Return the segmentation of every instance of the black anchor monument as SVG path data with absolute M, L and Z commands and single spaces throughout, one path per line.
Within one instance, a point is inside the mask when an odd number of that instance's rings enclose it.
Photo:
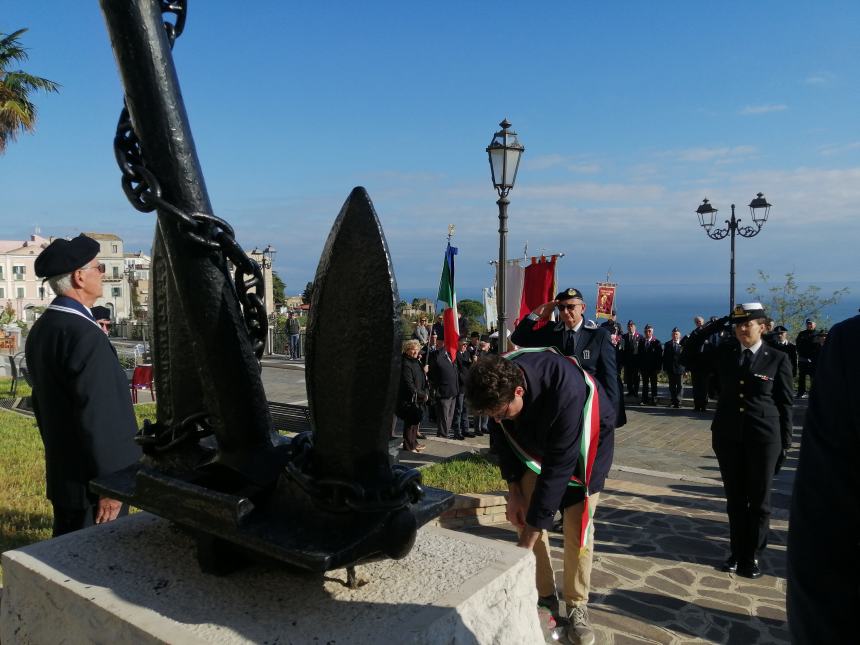
M 153 360 L 158 394 L 156 423 L 145 425 L 137 437 L 144 449 L 143 460 L 126 470 L 92 482 L 93 492 L 122 500 L 179 524 L 197 536 L 199 562 L 204 570 L 225 573 L 250 558 L 265 557 L 315 572 L 347 567 L 354 583 L 354 564 L 407 555 L 419 528 L 454 503 L 451 492 L 420 486 L 420 472 L 392 463 L 387 448 L 400 369 L 399 299 L 388 247 L 370 198 L 362 187 L 353 189 L 332 227 L 318 266 L 307 337 L 306 379 L 312 431 L 288 439 L 273 431 L 258 364 L 268 323 L 261 300 L 262 276 L 259 267 L 242 252 L 229 225 L 212 214 L 170 51 L 185 25 L 186 3 L 151 0 L 100 0 L 124 87 L 126 106 L 119 123 L 115 147 L 126 193 L 139 211 L 157 211 L 152 267 Z M 358 312 L 345 332 L 342 312 Z M 230 277 L 228 259 L 235 265 L 235 278 Z

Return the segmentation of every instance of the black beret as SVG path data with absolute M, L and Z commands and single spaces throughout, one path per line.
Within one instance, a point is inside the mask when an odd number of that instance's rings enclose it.
M 650 329 L 653 330 L 653 328 L 651 324 L 649 323 L 645 325 L 644 329 L 646 330 Z
M 84 266 L 99 254 L 100 246 L 97 241 L 81 233 L 78 237 L 68 240 L 60 238 L 53 241 L 36 258 L 34 266 L 36 276 L 42 278 L 48 278 L 69 273 Z
M 486 334 L 482 334 L 480 337 L 480 341 L 483 342 L 490 342 L 490 336 Z
M 96 321 L 103 320 L 111 320 L 111 314 L 110 310 L 106 307 L 102 306 L 95 306 L 91 308 L 91 310 L 93 316 Z
M 635 325 L 635 322 L 632 320 L 628 320 L 627 325 Z
M 584 298 L 582 294 L 578 289 L 574 288 L 569 288 L 559 293 L 556 297 L 556 300 L 579 299 L 584 302 Z
M 680 329 L 678 327 L 674 327 L 672 330 L 672 333 L 679 332 L 680 334 Z

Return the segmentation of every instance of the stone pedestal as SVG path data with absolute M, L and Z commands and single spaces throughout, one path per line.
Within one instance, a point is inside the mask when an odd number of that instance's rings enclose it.
M 361 588 L 349 590 L 344 569 L 322 575 L 291 571 L 280 567 L 256 565 L 223 578 L 200 573 L 192 539 L 166 521 L 144 512 L 124 519 L 3 554 L 4 589 L 0 614 L 0 640 L 3 644 L 76 642 L 125 643 L 444 643 L 543 643 L 536 608 L 534 561 L 531 553 L 510 545 L 434 527 L 421 529 L 412 552 L 403 560 L 372 563 L 357 568 Z

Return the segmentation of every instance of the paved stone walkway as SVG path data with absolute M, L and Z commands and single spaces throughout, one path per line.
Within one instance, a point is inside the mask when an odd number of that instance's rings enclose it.
M 614 465 L 596 514 L 595 553 L 589 611 L 599 644 L 626 645 L 637 643 L 726 643 L 742 645 L 789 643 L 785 612 L 785 549 L 789 499 L 806 401 L 795 409 L 795 448 L 774 484 L 770 545 L 760 562 L 765 576 L 753 581 L 717 570 L 728 551 L 728 527 L 719 469 L 711 447 L 710 424 L 713 412 L 694 412 L 688 399 L 681 409 L 641 406 L 629 399 L 627 425 L 617 430 Z M 402 462 L 415 466 L 427 465 L 464 452 L 484 452 L 489 445 L 486 437 L 458 441 L 435 438 L 435 426 L 426 424 L 426 451 L 419 455 L 401 452 Z M 471 533 L 510 542 L 516 540 L 512 525 L 470 528 Z M 300 372 L 274 374 L 274 370 L 264 369 L 271 376 L 271 389 L 295 394 L 291 380 L 304 377 Z M 561 586 L 561 534 L 551 534 L 551 545 Z

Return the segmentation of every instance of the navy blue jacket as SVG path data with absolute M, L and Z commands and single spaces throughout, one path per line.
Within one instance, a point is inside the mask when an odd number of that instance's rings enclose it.
M 527 524 L 536 528 L 547 529 L 552 527 L 555 512 L 561 508 L 577 503 L 585 497 L 582 489 L 567 486 L 570 476 L 574 473 L 579 461 L 579 448 L 582 430 L 582 415 L 586 394 L 585 380 L 581 372 L 567 359 L 551 352 L 523 353 L 511 360 L 522 369 L 526 382 L 522 413 L 515 419 L 504 421 L 505 428 L 521 447 L 540 459 L 542 466 L 526 517 Z M 493 423 L 491 429 L 495 434 L 494 443 L 498 448 L 502 476 L 508 481 L 519 481 L 526 467 L 513 451 L 497 424 Z M 611 450 L 608 462 L 601 460 L 601 451 L 600 446 L 592 472 L 591 493 L 600 492 L 611 464 Z
M 597 380 L 601 390 L 605 391 L 610 403 L 606 410 L 601 409 L 602 422 L 615 427 L 617 419 L 603 416 L 611 410 L 618 411 L 621 398 L 618 384 L 616 362 L 616 350 L 611 341 L 610 334 L 606 328 L 586 328 L 583 324 L 577 334 L 581 336 L 577 341 L 575 355 L 582 367 Z M 536 320 L 528 316 L 518 324 L 511 337 L 511 342 L 522 347 L 554 347 L 564 354 L 564 323 L 550 321 L 535 331 Z
M 51 303 L 78 311 L 81 315 L 48 309 L 34 324 L 26 342 L 27 365 L 33 380 L 33 407 L 45 449 L 47 496 L 56 506 L 72 509 L 84 509 L 96 503 L 98 498 L 87 490 L 90 480 L 125 468 L 139 459 L 142 453 L 133 440 L 137 430 L 127 378 L 119 363 L 114 349 L 87 309 L 75 300 L 60 296 Z
M 857 395 L 860 377 L 860 317 L 856 316 L 833 326 L 819 356 L 803 432 L 791 506 L 788 536 L 788 569 L 787 610 L 792 642 L 801 645 L 823 643 L 848 643 L 857 641 L 857 614 L 860 603 L 860 547 L 860 469 L 857 464 L 860 453 L 860 399 Z

